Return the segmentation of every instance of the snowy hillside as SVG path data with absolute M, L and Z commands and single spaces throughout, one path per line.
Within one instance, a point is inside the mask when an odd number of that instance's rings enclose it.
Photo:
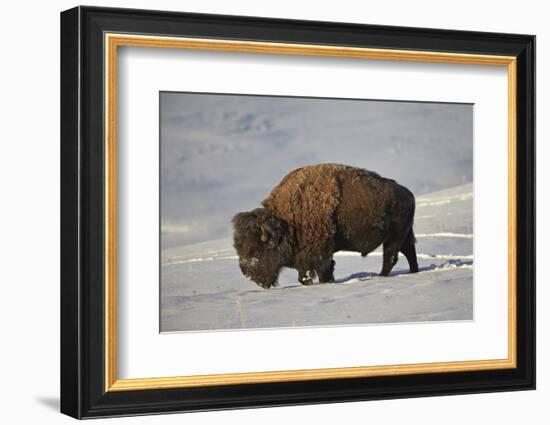
M 238 212 L 253 209 L 288 172 L 303 165 L 327 162 L 334 162 L 368 169 L 395 180 L 410 189 L 417 196 L 467 183 L 472 181 L 473 127 L 472 105 L 339 100 L 162 93 L 161 98 L 161 184 L 162 248 L 231 237 L 230 218 Z
M 377 277 L 382 265 L 381 250 L 373 252 L 365 260 L 358 253 L 342 252 L 335 254 L 336 267 L 334 284 L 320 284 L 308 287 L 298 284 L 296 270 L 286 270 L 280 275 L 278 287 L 267 290 L 259 288 L 241 275 L 236 255 L 229 239 L 201 243 L 164 251 L 162 256 L 161 331 L 170 331 L 307 326 L 454 320 L 471 320 L 473 316 L 473 283 L 472 184 L 457 187 L 417 198 L 417 218 L 415 226 L 420 273 L 409 275 L 406 259 L 401 255 L 390 277 Z
M 473 233 L 472 186 L 473 124 L 472 105 L 246 96 L 205 95 L 188 93 L 161 93 L 161 330 L 166 332 L 200 330 L 459 320 L 471 320 L 473 316 Z M 373 170 L 402 184 L 414 192 L 417 199 L 415 226 L 420 273 L 409 276 L 407 261 L 401 256 L 390 277 L 378 278 L 382 265 L 381 251 L 370 253 L 366 259 L 355 253 L 342 252 L 335 254 L 337 283 L 305 287 L 298 284 L 296 270 L 284 270 L 279 277 L 279 287 L 265 291 L 242 277 L 231 239 L 231 217 L 238 212 L 255 209 L 278 182 L 291 170 L 304 164 L 335 162 Z

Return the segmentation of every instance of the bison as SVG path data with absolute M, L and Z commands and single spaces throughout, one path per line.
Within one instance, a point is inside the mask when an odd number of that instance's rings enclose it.
M 358 252 L 365 256 L 383 243 L 383 266 L 380 276 L 387 276 L 398 260 L 398 253 L 402 252 L 408 260 L 410 272 L 418 272 L 413 225 L 415 206 L 415 197 L 409 190 L 390 179 L 384 178 L 372 171 L 339 164 L 319 164 L 298 168 L 291 172 L 276 186 L 262 203 L 263 208 L 236 214 L 232 221 L 234 229 L 234 245 L 239 257 L 239 266 L 244 276 L 266 289 L 277 284 L 279 273 L 283 267 L 297 269 L 299 282 L 304 285 L 311 285 L 316 275 L 322 283 L 334 282 L 334 253 L 341 250 Z

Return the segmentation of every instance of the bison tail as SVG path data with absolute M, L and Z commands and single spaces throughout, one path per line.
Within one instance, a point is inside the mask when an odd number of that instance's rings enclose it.
M 414 233 L 413 227 L 414 223 L 415 207 L 416 207 L 414 197 L 413 198 L 412 209 L 410 219 L 410 229 L 406 238 L 406 240 L 408 240 L 410 244 L 414 245 L 417 241 L 415 236 Z
M 414 236 L 413 226 L 411 225 L 410 229 L 406 237 L 405 238 L 404 244 L 414 245 L 417 241 L 415 235 Z

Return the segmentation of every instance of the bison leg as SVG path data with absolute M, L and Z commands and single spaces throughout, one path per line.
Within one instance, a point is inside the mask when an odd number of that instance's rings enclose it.
M 399 246 L 394 243 L 384 243 L 383 252 L 383 267 L 380 276 L 388 276 L 395 264 L 397 263 L 398 259 Z
M 400 250 L 405 256 L 409 264 L 410 270 L 411 273 L 415 273 L 419 271 L 415 246 L 415 240 L 414 235 L 412 229 L 411 229 L 402 246 Z
M 319 278 L 319 282 L 322 283 L 334 283 L 334 273 L 335 261 L 331 259 L 328 264 L 328 265 L 325 269 L 321 270 L 317 270 Z

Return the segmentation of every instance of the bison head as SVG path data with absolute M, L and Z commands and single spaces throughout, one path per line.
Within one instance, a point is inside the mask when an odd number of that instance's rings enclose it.
M 264 208 L 259 208 L 252 211 L 236 214 L 232 221 L 234 228 L 234 246 L 239 257 L 239 266 L 244 276 L 250 279 L 260 286 L 266 289 L 276 285 L 280 270 L 287 264 L 290 257 L 290 246 L 288 226 L 285 222 L 277 218 Z

